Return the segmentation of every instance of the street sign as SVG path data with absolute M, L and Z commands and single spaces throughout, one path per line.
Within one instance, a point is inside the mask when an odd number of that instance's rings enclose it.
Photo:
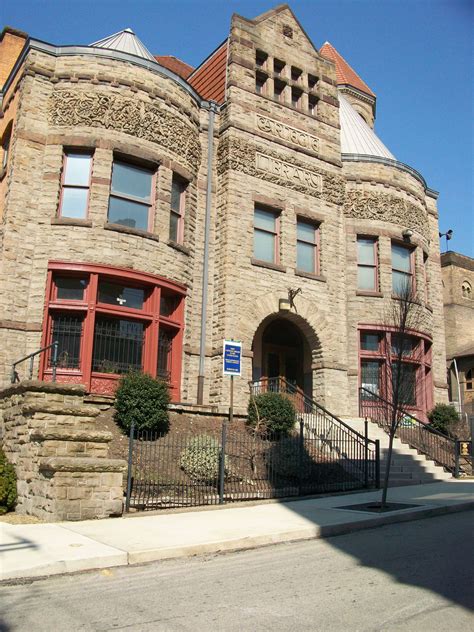
M 223 340 L 223 375 L 234 375 L 241 376 L 241 365 L 242 347 L 242 343 L 231 340 Z

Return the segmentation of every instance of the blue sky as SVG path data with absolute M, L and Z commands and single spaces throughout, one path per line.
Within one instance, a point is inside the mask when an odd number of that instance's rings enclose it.
M 376 132 L 397 158 L 421 172 L 430 187 L 439 191 L 440 230 L 454 229 L 449 248 L 474 257 L 473 46 L 474 3 L 470 0 L 293 0 L 290 5 L 318 49 L 327 39 L 333 44 L 377 95 Z M 251 18 L 275 6 L 279 1 L 265 0 L 23 0 L 0 3 L 0 25 L 9 25 L 28 32 L 31 36 L 56 44 L 86 44 L 130 26 L 152 53 L 174 55 L 195 66 L 227 36 L 231 15 L 235 12 Z

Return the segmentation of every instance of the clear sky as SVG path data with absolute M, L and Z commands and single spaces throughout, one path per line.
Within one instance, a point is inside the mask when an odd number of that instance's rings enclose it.
M 396 158 L 420 171 L 431 188 L 439 191 L 440 230 L 444 232 L 451 228 L 454 232 L 449 248 L 474 257 L 473 50 L 474 3 L 470 0 L 293 0 L 290 5 L 317 48 L 327 40 L 333 44 L 377 95 L 376 132 Z M 130 26 L 153 54 L 172 54 L 196 66 L 227 36 L 232 12 L 252 18 L 277 5 L 279 0 L 20 0 L 0 0 L 0 25 L 9 25 L 25 31 L 33 37 L 55 44 L 87 44 Z

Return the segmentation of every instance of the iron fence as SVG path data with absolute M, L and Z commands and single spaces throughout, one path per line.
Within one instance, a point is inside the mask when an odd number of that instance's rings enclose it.
M 343 426 L 337 426 L 322 412 L 311 412 L 309 402 L 305 402 L 304 412 L 299 412 L 297 425 L 289 436 L 257 432 L 249 428 L 245 430 L 225 421 L 201 434 L 161 434 L 132 428 L 130 435 L 126 509 L 133 507 L 140 510 L 220 504 L 225 502 L 302 496 L 312 494 L 379 487 L 379 444 Z
M 404 410 L 398 409 L 396 412 L 398 424 L 396 435 L 399 439 L 453 473 L 455 473 L 457 460 L 456 451 L 456 440 L 436 430 Z M 390 433 L 392 419 L 395 405 L 361 386 L 359 399 L 360 415 L 370 419 L 379 425 L 385 432 Z

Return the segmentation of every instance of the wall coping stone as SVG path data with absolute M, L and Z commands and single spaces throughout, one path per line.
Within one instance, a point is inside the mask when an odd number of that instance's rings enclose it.
M 39 466 L 41 471 L 62 472 L 97 472 L 101 473 L 112 472 L 125 472 L 127 465 L 126 460 L 91 457 L 50 457 L 45 459 L 40 460 Z
M 38 402 L 28 403 L 23 405 L 22 410 L 24 414 L 45 413 L 49 413 L 55 415 L 65 415 L 69 416 L 72 415 L 78 417 L 97 417 L 101 412 L 99 408 L 91 406 L 70 406 L 52 403 L 48 403 L 39 401 Z
M 34 441 L 46 441 L 50 440 L 65 441 L 76 441 L 84 442 L 107 443 L 113 440 L 113 434 L 109 431 L 72 431 L 67 429 L 57 428 L 47 428 L 49 429 L 34 430 L 30 436 L 30 439 Z
M 0 389 L 0 399 L 6 398 L 11 395 L 24 393 L 28 391 L 33 392 L 41 392 L 57 394 L 74 395 L 83 396 L 85 393 L 85 386 L 81 384 L 70 384 L 55 382 L 48 382 L 37 380 L 27 380 L 16 384 L 12 384 L 6 387 Z

